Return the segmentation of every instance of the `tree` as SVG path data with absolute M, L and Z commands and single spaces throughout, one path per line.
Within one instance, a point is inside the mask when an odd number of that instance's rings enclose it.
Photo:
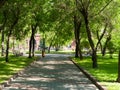
M 72 27 L 73 29 L 72 25 L 71 20 L 72 22 L 72 18 L 70 18 L 71 15 L 69 11 L 70 11 L 69 4 L 68 0 L 64 1 L 66 0 L 63 1 L 65 2 L 61 1 L 56 1 L 58 0 L 54 1 L 56 0 L 52 1 L 49 4 L 49 8 L 46 10 L 48 11 L 47 16 L 47 22 L 45 21 L 47 24 L 43 25 L 45 26 L 44 29 L 46 33 L 46 31 L 49 32 L 53 33 L 51 35 L 46 37 L 46 38 L 50 39 L 46 41 L 49 42 L 50 46 L 49 44 L 50 48 L 51 46 L 55 46 L 57 51 L 59 47 L 67 43 L 71 38 L 72 36 L 73 38 L 73 36 L 72 32 L 73 34 Z
M 6 1 L 6 2 L 2 8 L 1 9 L 3 13 L 4 14 L 2 14 L 4 18 L 3 17 L 4 21 L 3 23 L 4 29 L 3 27 L 4 33 L 2 34 L 5 34 L 5 39 L 7 39 L 6 42 L 6 62 L 9 62 L 8 55 L 9 57 L 9 52 L 10 42 L 10 38 L 14 36 L 15 38 L 15 35 L 17 40 L 19 38 L 20 39 L 21 32 L 24 32 L 17 27 L 21 25 L 20 22 L 21 22 L 20 18 L 21 20 L 21 13 L 23 9 L 22 7 L 24 2 L 22 2 L 18 0 L 13 2 L 9 1 Z M 20 25 L 18 25 L 19 22 Z M 18 33 L 19 32 L 19 34 L 15 34 Z M 2 38 L 4 39 L 3 36 Z
M 82 57 L 82 53 L 80 47 L 80 30 L 82 22 L 81 19 L 78 18 L 78 16 L 74 15 L 74 24 L 75 30 L 74 28 L 75 38 L 76 46 L 75 53 L 75 57 L 79 57 L 80 54 L 80 59 L 84 58 Z M 78 56 L 78 54 L 79 54 L 79 55 Z
M 7 21 L 7 13 L 4 11 L 2 11 L 2 16 L 3 14 L 2 20 L 1 24 L 2 22 L 2 26 L 0 27 L 1 35 L 2 33 L 1 38 L 1 56 L 4 56 L 4 48 L 5 50 L 4 45 L 4 35 L 5 37 L 4 33 L 4 29 L 6 28 L 4 28 Z
M 28 55 L 29 58 L 34 57 L 35 49 L 35 34 L 37 31 L 38 30 L 37 27 L 41 25 L 42 20 L 43 16 L 43 6 L 45 2 L 45 1 L 40 2 L 42 1 L 40 0 L 36 0 L 38 1 L 26 1 L 25 6 L 27 7 L 25 7 L 27 11 L 25 13 L 27 14 L 24 16 L 27 16 L 23 19 L 27 20 L 23 23 L 25 24 L 24 27 L 27 27 L 28 30 L 26 32 L 28 33 L 29 32 L 30 39 L 29 42 L 29 57 Z
M 34 57 L 35 44 L 35 37 L 34 39 L 36 31 L 36 30 L 38 23 L 34 24 L 36 25 L 31 25 L 31 29 L 32 31 L 29 44 L 30 44 L 29 47 L 29 58 Z M 31 54 L 31 50 L 32 52 L 32 57 Z
M 10 6 L 7 2 L 6 5 L 7 7 L 10 7 L 6 9 L 6 13 L 9 13 L 11 15 L 7 16 L 8 19 L 9 19 L 7 23 L 8 24 L 8 28 L 9 29 L 7 34 L 7 44 L 6 44 L 6 62 L 9 62 L 9 60 L 8 60 L 8 55 L 9 55 L 9 43 L 10 43 L 10 37 L 11 37 L 12 33 L 16 24 L 18 23 L 18 20 L 19 20 L 19 13 L 20 13 L 20 10 L 19 7 L 17 5 L 11 4 Z M 10 8 L 12 6 L 13 8 Z M 10 12 L 10 11 L 12 11 Z M 11 17 L 10 17 L 11 16 Z M 9 23 L 9 24 L 8 24 Z
M 77 7 L 79 11 L 83 17 L 84 19 L 86 31 L 88 39 L 92 52 L 92 58 L 93 64 L 93 68 L 97 68 L 98 67 L 97 62 L 97 52 L 96 54 L 98 45 L 103 37 L 102 33 L 101 35 L 96 45 L 95 45 L 94 41 L 92 37 L 92 32 L 90 27 L 90 23 L 91 11 L 93 16 L 94 15 L 96 14 L 93 14 L 92 9 L 94 10 L 91 5 L 93 5 L 97 2 L 95 1 L 86 0 L 84 1 L 80 0 L 76 0 L 77 6 Z M 102 9 L 100 9 L 97 15 L 98 15 L 109 5 L 112 0 L 111 0 L 107 2 L 108 3 L 104 5 L 106 6 L 102 6 Z M 104 3 L 104 1 L 100 1 L 100 3 Z M 99 6 L 101 7 L 100 4 Z M 105 26 L 105 28 L 104 31 L 106 28 Z

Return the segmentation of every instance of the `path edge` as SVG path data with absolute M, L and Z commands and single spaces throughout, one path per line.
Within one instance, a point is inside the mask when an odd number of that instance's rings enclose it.
M 89 81 L 90 79 L 94 85 L 100 90 L 108 90 L 106 88 L 99 84 L 101 83 L 97 82 L 97 80 L 90 74 L 84 69 L 81 67 L 75 62 L 70 58 L 71 61 L 78 67 L 80 71 L 83 71 L 81 72 L 85 74 L 88 79 L 89 77 Z

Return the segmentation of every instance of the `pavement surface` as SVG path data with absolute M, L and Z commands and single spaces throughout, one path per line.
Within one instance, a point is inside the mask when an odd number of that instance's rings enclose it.
M 13 79 L 7 86 L 2 89 L 3 90 L 98 90 L 98 89 L 81 71 L 67 58 L 71 55 L 61 54 L 51 54 L 47 55 L 43 58 L 40 59 L 33 64 L 32 64 L 27 68 L 22 72 L 24 73 L 19 74 L 17 78 Z

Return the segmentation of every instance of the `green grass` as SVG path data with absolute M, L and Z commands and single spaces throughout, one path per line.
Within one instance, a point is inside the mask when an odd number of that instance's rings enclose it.
M 113 59 L 110 59 L 108 55 L 107 55 L 104 57 L 103 57 L 99 55 L 98 58 L 98 67 L 97 69 L 93 69 L 92 66 L 92 62 L 90 57 L 85 57 L 84 60 L 80 60 L 76 58 L 74 58 L 74 61 L 78 64 L 83 68 L 86 70 L 98 80 L 104 87 L 104 84 L 107 89 L 108 90 L 120 90 L 120 84 L 116 82 L 118 69 L 118 62 L 117 64 L 118 60 L 116 53 L 113 57 Z
M 2 83 L 6 81 L 7 80 L 16 73 L 20 70 L 21 70 L 35 60 L 37 57 L 33 58 L 29 58 L 21 56 L 17 57 L 13 56 L 10 56 L 9 59 L 9 63 L 6 63 L 4 57 L 0 57 L 0 83 Z

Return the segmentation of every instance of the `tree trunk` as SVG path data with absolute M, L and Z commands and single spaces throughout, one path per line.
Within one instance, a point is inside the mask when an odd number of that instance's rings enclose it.
M 13 47 L 12 52 L 14 55 L 15 47 L 15 41 L 13 37 Z
M 33 37 L 32 41 L 33 42 L 32 45 L 33 43 L 32 47 L 33 45 L 32 50 L 32 57 L 36 56 L 35 55 L 35 39 L 33 35 L 32 39 Z
M 79 55 L 78 44 L 76 43 L 75 53 L 75 57 L 78 58 L 79 57 L 78 53 Z
M 94 42 L 93 42 L 90 29 L 89 25 L 88 16 L 88 12 L 87 11 L 83 11 L 82 13 L 85 21 L 85 25 L 88 39 L 90 45 L 92 50 L 92 56 L 93 66 L 91 67 L 96 68 L 98 67 L 97 62 L 97 57 L 96 52 L 97 52 L 95 48 Z
M 18 23 L 19 17 L 18 18 L 20 11 L 19 13 L 19 8 L 18 10 L 14 12 L 15 17 L 14 15 L 15 19 L 12 24 L 11 23 L 10 29 L 8 33 L 7 43 L 6 48 L 6 58 L 5 56 L 6 62 L 9 62 L 8 58 L 9 54 L 9 49 L 10 37 L 12 33 L 14 26 Z
M 8 55 L 9 57 L 9 49 L 10 37 L 12 33 L 12 29 L 11 29 L 8 35 L 7 41 L 6 45 L 7 43 L 6 48 L 6 57 L 5 58 L 6 62 L 9 62 Z
M 97 56 L 96 51 L 95 49 L 92 53 L 92 57 L 93 65 L 92 64 L 93 68 L 97 68 L 98 67 L 97 60 Z
M 74 29 L 75 41 L 76 45 L 75 52 L 75 56 L 76 58 L 80 57 L 80 59 L 83 59 L 82 52 L 80 46 L 80 32 L 81 22 L 82 24 L 81 19 L 77 19 L 79 18 L 75 15 L 74 16 Z
M 80 39 L 81 41 L 80 36 L 80 30 L 79 29 L 81 28 L 77 29 L 77 41 L 78 47 L 77 45 L 78 49 L 78 53 L 81 60 L 83 59 L 81 48 L 80 43 Z
M 3 11 L 4 17 L 4 19 L 5 17 L 4 22 L 1 28 L 2 35 L 0 36 L 2 36 L 1 39 L 2 43 L 1 41 L 2 44 L 1 45 L 1 56 L 4 56 L 4 49 L 5 51 L 4 46 L 4 28 L 7 21 L 7 18 L 6 13 L 7 12 Z M 6 0 L 4 0 L 4 1 L 5 1 Z
M 79 49 L 79 52 L 80 60 L 84 59 L 83 58 L 83 57 L 81 49 Z
M 48 53 L 50 53 L 50 51 L 52 44 L 53 40 L 52 40 L 48 48 Z
M 32 50 L 32 38 L 31 36 L 29 43 L 29 58 L 33 57 L 32 56 L 31 54 Z
M 2 37 L 1 42 L 2 40 L 1 49 L 1 56 L 4 56 L 4 30 L 2 30 L 2 35 L 1 39 Z
M 103 47 L 103 46 L 101 42 L 100 43 L 100 47 L 101 53 L 102 55 Z
M 78 37 L 77 33 L 78 23 L 77 24 L 78 21 L 76 15 L 74 15 L 74 29 L 75 41 L 76 46 L 75 49 L 75 57 L 78 58 L 79 57 L 78 53 L 79 55 L 79 49 L 78 42 L 77 38 L 78 40 L 77 35 Z
M 5 58 L 6 62 L 9 62 L 8 58 L 9 54 L 9 41 L 10 37 L 8 36 L 6 48 L 6 60 Z
M 33 55 L 34 58 L 35 50 L 35 39 L 34 38 L 36 30 L 38 23 L 34 24 L 36 25 L 31 25 L 31 29 L 32 31 L 30 40 L 29 45 L 29 57 L 30 59 Z M 32 54 L 32 55 L 31 56 L 31 54 Z
M 107 41 L 106 41 L 102 50 L 102 56 L 105 56 L 106 53 Z
M 75 39 L 77 40 L 76 43 L 76 53 L 75 57 L 80 57 L 81 61 L 83 59 L 82 52 L 80 46 L 80 40 L 79 38 L 78 40 L 79 36 Z
M 120 51 L 119 49 L 118 60 L 118 76 L 116 81 L 120 83 Z
M 17 23 L 18 22 L 18 18 L 16 18 L 16 19 L 11 26 L 9 31 L 7 40 L 6 51 L 6 62 L 9 62 L 8 58 L 9 54 L 9 49 L 10 37 L 12 33 L 12 31 L 14 27 Z
M 102 51 L 102 56 L 105 56 L 107 45 L 110 40 L 111 40 L 111 36 L 110 34 L 107 38 Z

